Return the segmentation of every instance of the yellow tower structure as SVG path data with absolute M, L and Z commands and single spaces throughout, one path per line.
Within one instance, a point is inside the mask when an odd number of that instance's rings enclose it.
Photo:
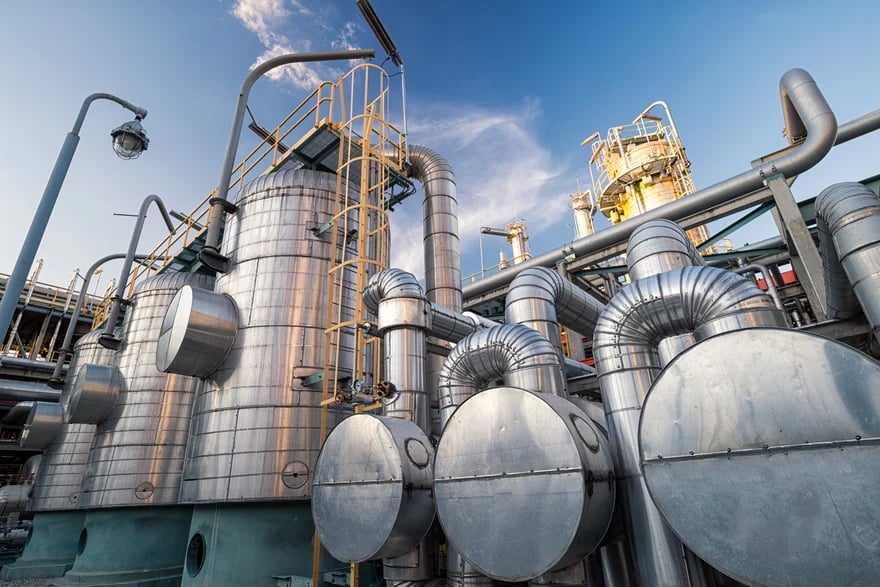
M 693 193 L 695 189 L 690 172 L 690 166 L 668 105 L 662 101 L 655 101 L 629 124 L 610 128 L 605 139 L 597 133 L 585 141 L 591 147 L 590 172 L 598 209 L 614 224 Z M 709 236 L 705 225 L 686 231 L 689 237 L 696 247 L 707 241 Z

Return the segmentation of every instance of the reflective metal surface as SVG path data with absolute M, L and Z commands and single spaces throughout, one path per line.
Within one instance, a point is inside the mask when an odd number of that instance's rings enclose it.
M 58 403 L 37 401 L 33 403 L 33 407 L 28 413 L 27 419 L 22 428 L 19 439 L 19 447 L 27 449 L 42 450 L 49 446 L 58 436 L 62 429 L 64 416 L 62 408 Z
M 674 530 L 700 557 L 731 576 L 752 585 L 777 586 L 825 585 L 875 586 L 880 575 L 880 487 L 877 474 L 880 452 L 880 364 L 841 343 L 800 332 L 774 329 L 755 329 L 719 335 L 697 344 L 672 362 L 654 384 L 643 409 L 640 439 L 645 477 L 654 501 Z
M 634 230 L 628 242 L 626 257 L 631 282 L 682 267 L 704 265 L 704 261 L 684 231 L 676 224 L 669 220 L 661 219 L 647 222 L 641 225 Z M 657 206 L 647 205 L 648 210 Z
M 687 575 L 683 562 L 680 542 L 666 526 L 650 498 L 641 472 L 638 445 L 638 429 L 642 403 L 661 366 L 657 346 L 665 338 L 693 332 L 697 341 L 717 332 L 739 328 L 767 326 L 784 327 L 786 323 L 783 313 L 776 309 L 771 298 L 750 281 L 736 274 L 709 267 L 684 267 L 639 280 L 620 290 L 609 303 L 599 320 L 594 335 L 593 350 L 614 453 L 617 476 L 621 483 L 621 494 L 628 506 L 627 529 L 639 578 L 643 584 L 673 586 L 686 584 Z
M 24 512 L 27 508 L 28 501 L 32 486 L 27 484 L 18 484 L 16 485 L 7 485 L 0 487 L 0 516 L 6 516 L 18 512 Z
M 853 296 L 857 299 L 876 337 L 880 341 L 880 198 L 868 187 L 859 183 L 839 183 L 826 188 L 816 199 L 816 215 L 825 272 L 826 291 L 829 317 L 849 317 L 857 311 Z
M 304 498 L 310 496 L 310 477 L 320 446 L 321 386 L 303 386 L 303 378 L 323 371 L 328 275 L 333 237 L 331 233 L 316 234 L 318 229 L 332 219 L 336 186 L 336 175 L 308 170 L 291 170 L 266 174 L 248 185 L 237 202 L 238 212 L 227 217 L 222 253 L 231 259 L 229 272 L 218 276 L 214 292 L 230 296 L 240 310 L 240 325 L 231 352 L 198 395 L 194 406 L 181 495 L 183 503 L 199 502 Z M 354 279 L 347 280 L 342 300 L 342 317 L 354 316 Z M 350 368 L 353 336 L 343 336 L 339 352 L 342 373 Z M 330 428 L 342 417 L 340 411 L 330 408 Z M 347 226 L 357 227 L 351 219 Z M 329 349 L 333 357 L 338 349 Z
M 74 424 L 100 424 L 115 404 L 124 385 L 124 381 L 120 372 L 114 365 L 84 364 L 78 373 L 72 389 L 69 394 L 65 395 L 63 402 L 66 422 Z
M 75 508 L 78 501 L 89 452 L 95 432 L 95 425 L 65 423 L 55 441 L 45 450 L 34 486 L 29 507 L 33 511 L 67 510 Z M 74 348 L 73 356 L 69 367 L 61 402 L 63 406 L 76 383 L 82 366 L 86 364 L 109 364 L 113 362 L 115 353 L 99 344 L 98 339 L 103 330 L 95 330 L 81 337 Z
M 497 387 L 480 392 L 463 403 L 453 415 L 444 429 L 435 460 L 435 496 L 439 518 L 450 543 L 482 573 L 503 581 L 521 581 L 567 567 L 583 558 L 598 545 L 608 526 L 614 505 L 615 488 L 610 456 L 604 436 L 583 413 L 567 400 L 547 394 L 534 393 L 513 387 Z
M 541 267 L 520 271 L 511 283 L 505 302 L 505 318 L 507 323 L 522 324 L 537 331 L 552 343 L 562 357 L 562 349 L 559 332 L 560 323 L 574 330 L 584 336 L 592 336 L 597 320 L 603 309 L 604 305 L 554 271 Z
M 124 388 L 106 418 L 98 425 L 89 457 L 78 506 L 83 508 L 177 504 L 191 406 L 199 381 L 191 377 L 162 373 L 155 365 L 157 339 L 166 308 L 181 287 L 188 285 L 210 288 L 213 278 L 201 274 L 165 273 L 144 281 L 135 289 L 121 329 L 122 346 L 116 355 L 116 364 L 125 382 Z
M 231 349 L 239 323 L 239 314 L 232 297 L 185 285 L 175 296 L 167 310 L 160 328 L 156 359 L 157 366 L 162 371 L 205 378 L 212 374 L 222 363 Z
M 342 561 L 361 561 L 400 556 L 412 550 L 427 533 L 435 515 L 431 490 L 431 464 L 434 458 L 434 451 L 426 435 L 414 424 L 404 420 L 360 414 L 348 418 L 339 424 L 328 437 L 315 468 L 313 486 L 312 512 L 322 543 L 333 556 Z

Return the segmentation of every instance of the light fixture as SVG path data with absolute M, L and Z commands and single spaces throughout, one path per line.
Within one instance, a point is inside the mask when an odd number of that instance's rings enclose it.
M 119 157 L 123 159 L 134 159 L 140 156 L 143 151 L 147 150 L 149 144 L 149 140 L 138 116 L 133 120 L 125 123 L 115 129 L 110 133 L 113 140 L 113 146 L 114 150 Z

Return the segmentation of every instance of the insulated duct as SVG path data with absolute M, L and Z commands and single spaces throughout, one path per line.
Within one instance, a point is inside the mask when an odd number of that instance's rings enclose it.
M 742 195 L 761 189 L 766 179 L 776 175 L 793 177 L 812 167 L 824 157 L 835 143 L 838 127 L 835 117 L 813 78 L 804 69 L 792 69 L 785 73 L 780 80 L 780 92 L 786 117 L 797 128 L 806 128 L 806 138 L 801 145 L 790 153 L 677 200 L 641 214 L 635 218 L 621 222 L 587 237 L 576 240 L 559 249 L 546 252 L 520 264 L 522 270 L 537 266 L 551 267 L 570 255 L 580 256 L 612 246 L 628 238 L 635 229 L 647 221 L 661 219 L 679 220 L 688 217 Z M 515 273 L 502 271 L 463 287 L 464 296 L 469 299 L 508 284 Z M 847 129 L 847 140 L 880 127 L 880 117 L 873 114 L 854 121 Z
M 847 182 L 835 184 L 822 191 L 816 199 L 815 206 L 821 253 L 825 267 L 825 282 L 828 308 L 827 312 L 830 317 L 843 318 L 854 315 L 857 311 L 856 300 L 861 307 L 876 338 L 880 341 L 880 198 L 868 187 L 860 183 Z
M 710 267 L 684 267 L 641 279 L 620 290 L 609 303 L 598 322 L 594 337 L 593 350 L 611 438 L 617 456 L 616 469 L 628 507 L 628 530 L 641 584 L 674 587 L 689 584 L 683 564 L 681 544 L 667 527 L 648 493 L 640 467 L 638 432 L 642 403 L 661 367 L 657 347 L 664 338 L 694 332 L 697 341 L 718 333 L 752 327 L 786 327 L 784 315 L 774 305 L 771 298 L 750 281 L 736 274 Z
M 647 277 L 685 266 L 700 266 L 705 264 L 699 253 L 684 231 L 674 222 L 664 219 L 660 219 L 643 223 L 634 230 L 628 242 L 626 257 L 629 275 L 632 282 Z
M 554 271 L 543 267 L 536 267 L 519 272 L 511 283 L 505 302 L 505 318 L 508 323 L 522 324 L 538 332 L 550 341 L 562 360 L 562 347 L 560 339 L 558 324 L 562 324 L 585 336 L 591 336 L 604 305 Z

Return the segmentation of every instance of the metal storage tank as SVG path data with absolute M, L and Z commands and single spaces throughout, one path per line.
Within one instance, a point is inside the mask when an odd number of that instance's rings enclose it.
M 121 330 L 122 346 L 114 358 L 124 384 L 113 406 L 104 414 L 94 414 L 98 424 L 90 451 L 78 507 L 88 511 L 79 540 L 74 567 L 60 580 L 62 585 L 104 585 L 115 582 L 137 580 L 131 584 L 178 585 L 191 508 L 177 506 L 179 488 L 191 408 L 196 389 L 201 384 L 196 378 L 160 372 L 155 365 L 156 340 L 166 307 L 180 288 L 186 285 L 210 287 L 214 279 L 210 276 L 194 273 L 171 273 L 157 275 L 139 284 L 134 291 Z
M 224 349 L 215 349 L 217 370 L 210 373 L 194 404 L 180 502 L 195 504 L 183 585 L 252 584 L 274 585 L 273 574 L 311 576 L 313 528 L 309 504 L 311 475 L 320 447 L 321 398 L 328 281 L 333 235 L 320 229 L 334 217 L 337 175 L 302 169 L 269 173 L 249 183 L 236 202 L 237 210 L 228 216 L 221 252 L 230 259 L 229 272 L 217 276 L 214 299 L 226 318 L 213 322 L 209 328 L 225 328 L 224 337 L 234 331 L 234 340 L 224 361 Z M 191 294 L 184 293 L 169 311 L 168 326 L 159 350 L 161 363 L 179 365 L 174 349 L 185 349 L 187 333 L 176 336 L 172 322 L 190 324 L 199 308 L 185 301 Z M 342 294 L 343 314 L 353 315 L 355 299 L 354 278 Z M 347 336 L 338 352 L 345 373 L 350 371 L 352 336 Z M 237 322 L 232 322 L 229 299 L 237 309 Z M 330 427 L 342 415 L 330 414 Z
M 29 577 L 51 577 L 63 575 L 73 564 L 80 534 L 86 515 L 86 511 L 76 509 L 89 452 L 96 428 L 94 424 L 64 423 L 58 437 L 44 452 L 27 509 L 35 512 L 31 537 L 22 556 L 11 565 L 4 565 L 0 575 L 4 579 L 15 579 Z M 81 368 L 84 364 L 112 365 L 115 352 L 98 344 L 101 329 L 83 335 L 75 345 L 61 399 L 63 405 L 76 384 Z

